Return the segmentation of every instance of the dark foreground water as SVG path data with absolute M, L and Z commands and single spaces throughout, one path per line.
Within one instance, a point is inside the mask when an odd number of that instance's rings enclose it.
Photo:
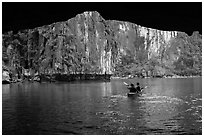
M 201 78 L 190 78 L 186 79 L 147 79 L 117 80 L 113 80 L 110 82 L 94 82 L 72 83 L 23 83 L 7 85 L 3 85 L 2 90 L 2 134 L 137 134 L 202 134 L 202 85 Z M 124 81 L 136 83 L 139 80 L 142 86 L 149 86 L 140 97 L 133 98 L 129 98 L 126 96 L 127 90 L 123 83 Z

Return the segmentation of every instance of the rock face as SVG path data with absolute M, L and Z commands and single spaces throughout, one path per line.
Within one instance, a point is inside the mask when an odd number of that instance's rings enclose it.
M 155 75 L 165 75 L 169 74 L 186 75 L 197 75 L 201 74 L 202 42 L 202 36 L 196 32 L 190 37 L 183 32 L 171 31 L 163 31 L 144 27 L 128 22 L 112 20 L 104 20 L 98 12 L 85 12 L 67 21 L 55 23 L 32 29 L 19 31 L 16 35 L 11 32 L 3 33 L 3 63 L 13 69 L 13 73 L 21 74 L 26 70 L 30 71 L 29 73 L 34 75 L 35 73 L 46 74 L 60 73 L 63 74 L 76 74 L 80 73 L 89 74 L 103 74 L 126 75 L 132 74 L 137 75 L 146 75 L 150 76 Z
M 10 81 L 10 79 L 9 72 L 7 71 L 3 71 L 2 76 L 2 80 L 5 81 Z

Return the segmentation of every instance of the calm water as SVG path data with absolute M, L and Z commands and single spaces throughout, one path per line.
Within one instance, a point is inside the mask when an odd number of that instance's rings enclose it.
M 202 78 L 191 78 L 187 79 L 149 79 L 113 80 L 107 83 L 103 82 L 64 83 L 41 83 L 23 83 L 7 85 L 3 85 L 2 90 L 2 134 L 138 134 L 202 134 L 202 94 Z M 141 84 L 141 86 L 148 86 L 140 97 L 133 98 L 129 98 L 126 96 L 127 90 L 123 83 L 124 81 L 136 83 L 138 80 Z

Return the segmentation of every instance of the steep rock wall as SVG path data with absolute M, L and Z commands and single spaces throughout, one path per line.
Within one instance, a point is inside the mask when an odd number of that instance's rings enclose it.
M 150 62 L 152 59 L 156 59 L 160 67 L 162 65 L 169 68 L 179 60 L 186 46 L 184 46 L 186 42 L 189 43 L 189 36 L 182 32 L 172 31 L 163 31 L 144 27 L 128 22 L 112 20 L 104 20 L 98 12 L 85 12 L 73 18 L 63 22 L 59 22 L 28 30 L 19 31 L 16 35 L 9 32 L 3 35 L 3 64 L 9 67 L 14 71 L 18 73 L 22 73 L 24 69 L 28 69 L 34 73 L 64 73 L 68 74 L 73 73 L 83 73 L 112 74 L 117 71 L 118 66 L 124 65 L 124 58 L 128 57 L 130 63 L 125 64 L 132 68 L 140 66 L 145 70 L 144 63 L 148 64 L 152 66 Z M 191 37 L 199 37 L 197 43 L 193 45 L 199 51 L 195 52 L 195 56 L 191 56 L 191 58 L 197 57 L 197 62 L 200 62 L 201 52 L 201 46 L 202 42 L 200 41 L 201 37 L 198 33 Z M 198 65 L 198 63 L 196 64 L 194 60 L 192 65 Z M 130 64 L 134 64 L 140 64 L 135 66 Z M 176 67 L 172 67 L 174 70 Z M 190 49 L 192 49 L 191 45 Z

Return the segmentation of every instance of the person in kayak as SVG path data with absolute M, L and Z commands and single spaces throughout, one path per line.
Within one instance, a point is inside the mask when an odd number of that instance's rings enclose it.
M 134 85 L 134 84 L 131 83 L 129 87 L 128 88 L 130 93 L 136 93 L 137 91 L 137 90 Z
M 138 83 L 137 82 L 136 92 L 139 93 L 141 92 L 140 84 Z

